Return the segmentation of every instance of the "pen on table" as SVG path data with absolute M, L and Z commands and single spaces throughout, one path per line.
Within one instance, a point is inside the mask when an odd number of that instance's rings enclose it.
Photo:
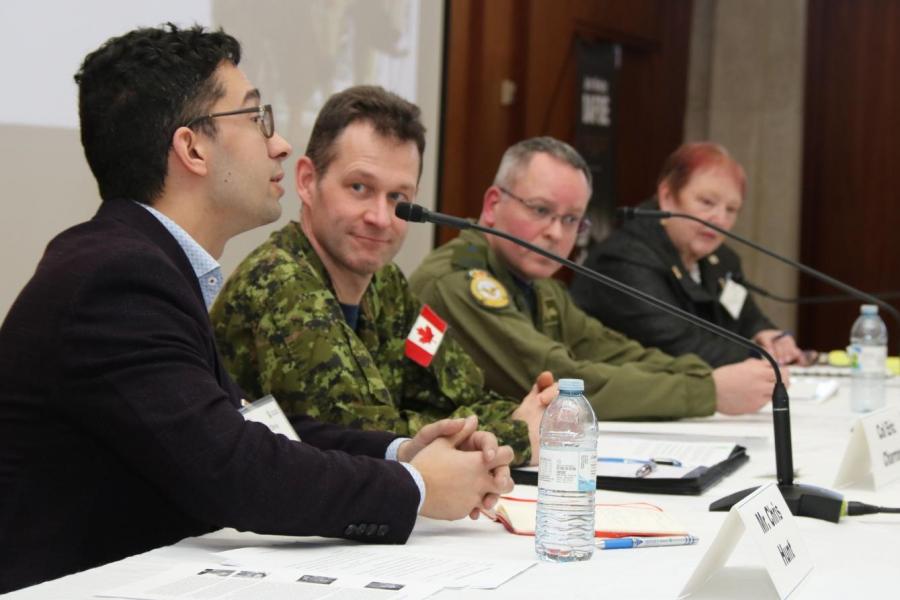
M 651 458 L 650 461 L 658 465 L 663 465 L 677 467 L 681 467 L 682 465 L 681 461 L 673 458 Z
M 649 461 L 641 465 L 636 471 L 634 476 L 637 478 L 643 478 L 656 470 L 656 463 Z
M 699 540 L 697 536 L 685 535 L 684 536 L 650 537 L 633 537 L 613 538 L 597 540 L 596 546 L 601 549 L 624 549 L 650 547 L 658 547 L 688 545 L 696 544 Z
M 621 457 L 602 457 L 598 456 L 598 462 L 605 462 L 627 464 L 639 464 L 640 466 L 635 473 L 635 478 L 643 478 L 655 471 L 658 465 L 663 465 L 677 467 L 681 467 L 682 463 L 679 460 L 670 458 L 657 458 L 641 459 Z
M 598 462 L 620 463 L 627 464 L 645 464 L 651 462 L 649 459 L 642 459 L 619 457 L 608 457 L 598 456 L 597 458 Z
M 682 465 L 681 461 L 673 458 L 655 458 L 643 459 L 620 457 L 612 457 L 598 456 L 597 458 L 598 462 L 620 463 L 627 464 L 641 464 L 654 463 L 658 465 L 664 465 L 668 466 L 681 467 Z

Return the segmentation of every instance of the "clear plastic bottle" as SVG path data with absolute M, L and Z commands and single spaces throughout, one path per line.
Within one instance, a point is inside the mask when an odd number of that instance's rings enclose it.
M 851 360 L 851 409 L 856 412 L 866 412 L 882 408 L 885 403 L 885 390 L 887 343 L 887 327 L 878 314 L 878 305 L 865 304 L 861 306 L 860 313 L 851 330 L 849 352 Z
M 594 515 L 597 463 L 597 421 L 593 410 L 583 393 L 584 385 L 581 379 L 559 379 L 559 396 L 546 409 L 541 422 L 537 514 L 535 548 L 540 559 L 557 562 L 589 560 L 594 553 Z

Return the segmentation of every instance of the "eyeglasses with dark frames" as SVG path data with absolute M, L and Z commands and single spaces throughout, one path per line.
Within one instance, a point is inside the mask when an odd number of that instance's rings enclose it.
M 497 186 L 500 192 L 519 202 L 527 210 L 533 221 L 548 226 L 558 219 L 563 229 L 568 232 L 574 232 L 583 233 L 590 227 L 591 223 L 590 219 L 586 217 L 570 214 L 560 215 L 554 211 L 542 201 L 534 199 L 525 199 L 513 193 L 502 186 Z
M 270 104 L 257 106 L 248 108 L 209 114 L 196 117 L 189 120 L 184 126 L 190 128 L 198 122 L 203 120 L 235 115 L 257 113 L 255 119 L 260 130 L 264 137 L 271 138 L 274 134 L 275 129 L 273 112 Z

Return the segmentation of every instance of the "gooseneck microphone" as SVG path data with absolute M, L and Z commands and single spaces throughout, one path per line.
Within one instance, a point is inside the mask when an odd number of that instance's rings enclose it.
M 413 222 L 429 222 L 448 226 L 463 230 L 470 229 L 505 239 L 567 267 L 576 272 L 631 297 L 645 302 L 669 314 L 674 315 L 692 324 L 760 354 L 769 362 L 776 376 L 772 399 L 776 470 L 779 489 L 792 513 L 799 516 L 805 516 L 838 522 L 844 502 L 840 495 L 828 490 L 807 485 L 794 483 L 790 423 L 789 399 L 777 361 L 764 349 L 748 339 L 658 299 L 651 295 L 546 250 L 501 230 L 490 228 L 471 221 L 429 210 L 414 204 L 401 202 L 396 205 L 395 213 L 398 218 Z M 719 500 L 710 505 L 710 510 L 726 510 L 754 491 L 755 488 L 741 491 Z
M 419 223 L 428 222 L 461 230 L 470 228 L 472 223 L 465 219 L 438 212 L 431 211 L 420 205 L 406 202 L 400 202 L 396 204 L 395 215 L 399 218 L 406 221 Z
M 684 213 L 634 207 L 619 207 L 616 212 L 624 219 L 629 220 L 635 218 L 654 218 L 658 219 L 679 218 L 694 221 L 720 233 L 727 237 L 752 248 L 819 280 L 824 282 L 867 303 L 878 305 L 891 315 L 896 324 L 900 327 L 900 312 L 890 304 L 874 296 L 849 285 L 813 268 L 774 252 L 753 241 L 736 234 L 703 219 Z M 898 339 L 898 353 L 900 353 L 900 339 Z
M 836 303 L 854 301 L 858 301 L 858 298 L 849 294 L 843 294 L 789 297 L 778 295 L 758 285 L 751 282 L 741 273 L 730 273 L 731 279 L 735 282 L 740 284 L 759 295 L 779 302 L 793 304 L 815 304 Z M 873 296 L 882 300 L 900 299 L 900 292 L 882 292 L 870 294 Z

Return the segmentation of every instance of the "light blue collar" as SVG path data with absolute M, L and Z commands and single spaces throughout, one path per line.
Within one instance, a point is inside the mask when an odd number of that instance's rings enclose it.
M 167 230 L 174 238 L 185 254 L 198 280 L 207 310 L 211 307 L 214 300 L 223 286 L 224 280 L 219 263 L 179 225 L 161 212 L 146 204 L 135 202 L 154 216 Z

